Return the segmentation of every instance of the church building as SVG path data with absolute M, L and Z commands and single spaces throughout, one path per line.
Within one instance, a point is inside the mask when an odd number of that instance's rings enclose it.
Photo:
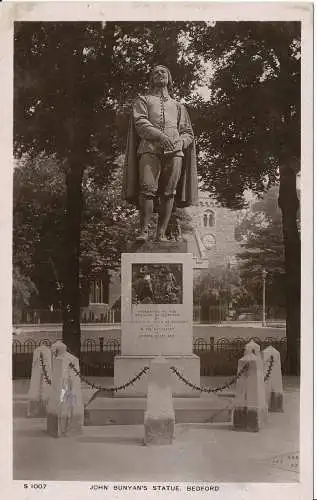
M 189 252 L 193 253 L 195 261 L 194 266 L 195 269 L 205 269 L 209 267 L 213 267 L 225 265 L 234 265 L 236 262 L 236 256 L 241 247 L 235 238 L 235 229 L 237 222 L 238 212 L 219 206 L 207 191 L 200 191 L 199 194 L 198 204 L 186 209 L 192 220 L 193 229 L 191 234 L 186 235 L 189 247 Z

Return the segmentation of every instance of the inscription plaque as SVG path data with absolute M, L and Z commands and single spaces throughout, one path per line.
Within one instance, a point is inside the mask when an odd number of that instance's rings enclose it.
M 122 354 L 155 355 L 182 354 L 192 354 L 192 254 L 160 254 L 159 263 L 157 255 L 153 254 L 139 253 L 141 254 L 122 254 Z

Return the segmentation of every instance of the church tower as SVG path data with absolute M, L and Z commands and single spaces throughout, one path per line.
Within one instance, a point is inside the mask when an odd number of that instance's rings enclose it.
M 205 269 L 211 266 L 230 265 L 234 265 L 236 261 L 236 255 L 242 250 L 235 238 L 235 228 L 237 224 L 237 212 L 223 207 L 219 206 L 208 192 L 204 191 L 200 191 L 197 205 L 188 208 L 186 211 L 190 215 L 193 228 L 192 235 L 186 235 L 189 247 L 189 251 L 193 253 L 196 262 L 193 266 L 197 269 Z

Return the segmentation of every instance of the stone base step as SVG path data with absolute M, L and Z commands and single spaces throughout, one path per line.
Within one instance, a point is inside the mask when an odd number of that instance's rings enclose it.
M 117 425 L 135 425 L 144 423 L 144 415 L 146 408 L 146 398 L 120 398 L 96 397 L 85 409 L 85 425 L 90 426 Z M 224 397 L 215 396 L 210 398 L 205 397 L 199 398 L 173 398 L 173 402 L 175 414 L 175 419 L 176 423 L 191 423 L 224 422 L 230 422 L 232 417 L 232 408 L 235 400 L 230 396 Z
M 232 405 L 235 394 L 226 391 L 210 398 L 205 396 L 196 398 L 188 398 L 190 397 L 179 398 L 173 397 L 174 405 L 176 412 L 176 422 L 203 422 L 209 420 L 201 420 L 202 412 L 207 412 L 211 408 L 215 413 L 219 410 L 219 420 L 218 417 L 214 421 L 224 421 L 225 411 L 225 407 Z M 99 412 L 99 405 L 94 405 L 95 401 L 99 401 L 104 398 L 107 402 L 101 405 L 100 410 L 103 411 L 104 404 L 108 411 L 114 411 L 117 416 L 118 411 L 122 412 L 130 412 L 129 418 L 122 418 L 123 423 L 130 419 L 133 424 L 132 414 L 138 414 L 136 423 L 143 423 L 144 412 L 146 407 L 146 397 L 117 397 L 113 398 L 108 396 L 103 397 L 102 394 L 86 406 L 86 412 L 89 416 L 90 410 Z M 26 418 L 28 406 L 28 394 L 16 394 L 13 400 L 13 418 Z M 83 391 L 83 399 L 85 403 L 88 403 L 94 391 L 86 391 Z M 194 420 L 194 411 L 188 412 L 195 404 L 196 403 L 200 413 L 197 413 L 198 420 Z M 187 419 L 187 415 L 190 415 L 190 420 Z M 214 401 L 218 401 L 217 405 Z
M 18 418 L 27 417 L 28 404 L 28 400 L 25 396 L 25 398 L 14 399 L 13 402 L 13 416 L 14 418 Z
M 19 393 L 17 394 L 13 394 L 13 417 L 16 418 L 20 418 L 27 417 L 28 410 L 29 398 L 27 393 Z M 83 388 L 82 393 L 84 403 L 89 401 L 94 392 L 95 391 L 89 390 L 86 389 L 88 388 Z M 29 417 L 32 418 L 34 417 Z

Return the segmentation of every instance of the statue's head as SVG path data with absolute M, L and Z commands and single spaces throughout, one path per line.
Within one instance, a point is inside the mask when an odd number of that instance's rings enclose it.
M 152 86 L 160 86 L 163 84 L 169 87 L 171 87 L 173 82 L 172 81 L 171 73 L 167 67 L 162 65 L 158 65 L 153 68 L 153 69 L 151 73 L 151 77 L 150 81 Z

